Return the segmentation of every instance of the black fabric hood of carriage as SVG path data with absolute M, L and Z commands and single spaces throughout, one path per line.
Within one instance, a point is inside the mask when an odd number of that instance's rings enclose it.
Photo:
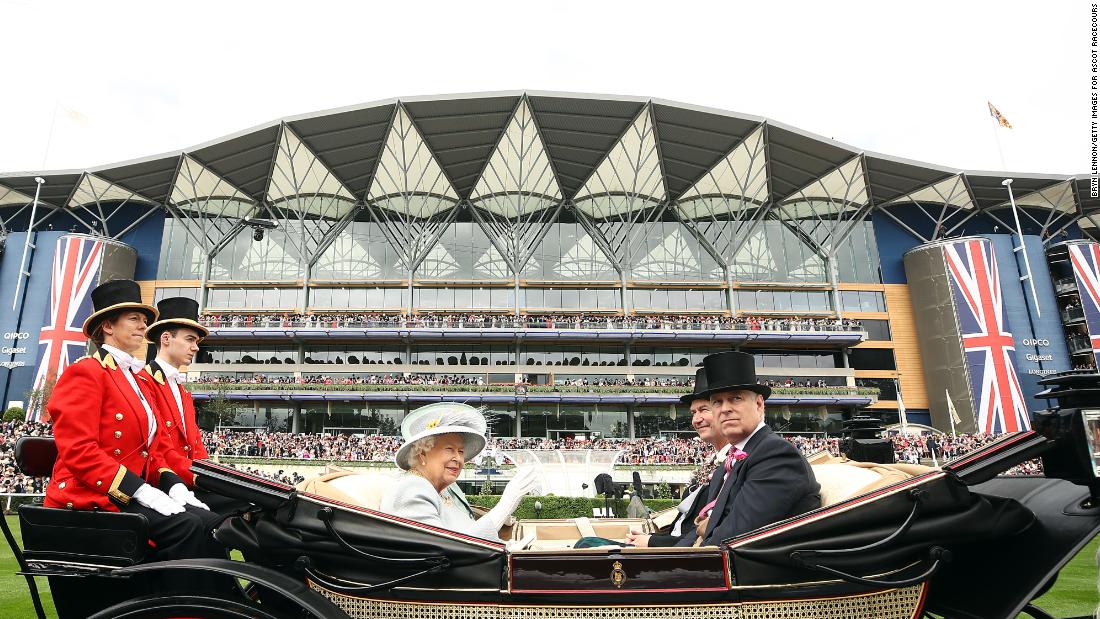
M 910 528 L 887 545 L 845 556 L 819 558 L 820 563 L 850 574 L 866 577 L 898 571 L 895 575 L 881 577 L 887 581 L 918 573 L 928 565 L 929 549 L 933 546 L 949 547 L 953 544 L 1006 537 L 1027 528 L 1034 520 L 1034 514 L 1014 501 L 972 493 L 959 481 L 947 475 L 912 487 L 924 493 L 923 505 Z M 791 584 L 835 579 L 833 575 L 799 566 L 791 557 L 795 550 L 813 550 L 859 548 L 883 539 L 893 534 L 911 513 L 913 502 L 907 489 L 871 500 L 852 499 L 857 505 L 850 509 L 732 549 L 732 568 L 736 585 Z M 819 513 L 836 509 L 835 505 L 786 521 L 791 522 Z M 749 533 L 739 539 L 747 539 L 755 534 Z M 736 546 L 738 537 L 728 541 Z

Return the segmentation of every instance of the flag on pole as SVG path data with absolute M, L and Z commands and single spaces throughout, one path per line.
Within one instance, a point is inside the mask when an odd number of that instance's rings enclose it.
M 945 388 L 945 394 L 947 397 L 947 404 L 948 410 L 951 420 L 953 424 L 961 424 L 961 419 L 958 414 L 956 409 L 950 396 Z
M 1012 129 L 1013 128 L 1009 121 L 1007 120 L 991 102 L 987 101 L 987 104 L 989 108 L 990 114 L 997 122 L 1001 126 L 1008 129 Z

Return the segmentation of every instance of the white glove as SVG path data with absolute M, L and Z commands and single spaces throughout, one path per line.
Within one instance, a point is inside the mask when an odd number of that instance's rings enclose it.
M 200 501 L 195 497 L 194 493 L 181 483 L 177 483 L 170 487 L 168 494 L 170 498 L 182 506 L 191 505 L 209 511 L 211 510 L 206 504 Z
M 498 503 L 484 516 L 491 519 L 498 529 L 502 526 L 516 509 L 524 496 L 538 491 L 541 487 L 541 478 L 537 470 L 533 467 L 527 467 L 518 470 L 516 475 L 507 484 Z
M 141 505 L 157 512 L 164 516 L 168 516 L 185 512 L 182 506 L 162 491 L 147 484 L 142 484 L 134 493 L 132 497 L 135 500 Z

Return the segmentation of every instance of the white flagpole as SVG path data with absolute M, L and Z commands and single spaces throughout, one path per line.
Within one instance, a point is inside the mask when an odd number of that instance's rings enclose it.
M 1013 216 L 1016 227 L 1016 233 L 1020 241 L 1020 246 L 1012 248 L 1014 252 L 1022 252 L 1024 259 L 1026 275 L 1019 279 L 1027 279 L 1032 294 L 1036 312 L 1036 318 L 1041 317 L 1041 313 L 1028 256 L 1016 205 L 1011 186 L 1013 179 L 1006 179 L 1001 182 L 1008 191 Z
M 949 390 L 945 388 L 945 394 L 948 410 L 951 429 L 952 437 L 957 438 L 955 422 L 957 414 L 952 401 L 950 397 Z
M 41 188 L 45 181 L 42 177 L 35 177 L 36 189 L 30 216 L 30 222 L 28 226 L 22 255 L 20 263 L 17 282 L 17 286 L 13 300 L 13 305 L 12 310 L 15 311 L 18 306 L 20 292 L 24 277 L 29 277 L 30 273 L 26 265 L 26 258 L 29 250 L 32 246 L 31 238 L 34 233 L 33 229 L 35 221 L 36 212 Z
M 907 419 L 906 410 L 904 405 L 900 388 L 900 379 L 895 379 L 897 398 L 899 417 L 899 421 L 901 425 L 903 433 L 907 434 Z

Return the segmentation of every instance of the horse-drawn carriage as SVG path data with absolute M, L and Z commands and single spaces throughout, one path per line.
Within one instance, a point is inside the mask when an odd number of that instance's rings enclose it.
M 910 619 L 927 613 L 958 618 L 1012 617 L 1022 610 L 1038 618 L 1047 616 L 1028 603 L 1051 586 L 1059 570 L 1100 528 L 1096 458 L 1100 421 L 1097 375 L 1070 374 L 1051 379 L 1046 396 L 1060 398 L 1060 407 L 1036 415 L 1036 430 L 1012 435 L 940 468 L 886 467 L 877 482 L 845 485 L 844 469 L 817 469 L 827 498 L 822 508 L 725 540 L 720 546 L 688 548 L 572 547 L 573 538 L 592 532 L 608 539 L 625 536 L 627 521 L 519 522 L 502 544 L 384 514 L 367 498 L 288 486 L 204 460 L 192 466 L 203 489 L 246 501 L 249 507 L 217 528 L 217 539 L 243 555 L 244 561 L 220 560 L 158 561 L 144 536 L 144 519 L 136 515 L 58 510 L 26 505 L 19 510 L 25 548 L 19 549 L 4 526 L 37 603 L 34 577 L 48 576 L 60 616 L 133 617 L 367 617 L 472 619 L 523 617 L 546 618 L 741 617 Z M 156 575 L 178 569 L 213 570 L 248 582 L 236 592 L 184 595 L 156 591 Z M 50 446 L 44 439 L 23 439 L 17 447 L 20 467 L 29 474 L 49 474 Z M 1042 457 L 1049 477 L 998 477 L 1001 472 L 1035 457 Z

